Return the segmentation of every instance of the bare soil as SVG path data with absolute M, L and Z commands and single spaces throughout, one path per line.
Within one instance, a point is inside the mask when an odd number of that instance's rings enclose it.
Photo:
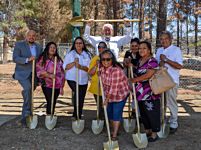
M 82 134 L 78 135 L 72 132 L 70 118 L 72 110 L 71 101 L 71 92 L 66 83 L 64 96 L 59 97 L 56 109 L 56 114 L 58 117 L 56 128 L 50 131 L 45 128 L 45 100 L 40 88 L 39 86 L 34 93 L 34 113 L 40 114 L 37 128 L 33 130 L 27 128 L 23 128 L 16 123 L 20 118 L 22 102 L 21 89 L 17 81 L 11 78 L 14 68 L 14 63 L 4 65 L 0 64 L 0 115 L 16 115 L 16 118 L 4 124 L 0 128 L 0 149 L 3 150 L 14 149 L 23 150 L 32 149 L 47 150 L 56 149 L 61 150 L 65 149 L 70 150 L 99 150 L 103 149 L 103 142 L 107 142 L 107 136 L 106 127 L 100 135 L 94 135 L 91 130 L 91 123 L 96 115 L 96 106 L 92 95 L 88 93 L 86 97 L 84 109 L 85 130 Z M 181 70 L 182 78 L 181 76 L 182 82 L 188 83 L 179 89 L 178 101 L 179 109 L 179 127 L 176 133 L 168 136 L 168 138 L 159 140 L 154 143 L 149 143 L 147 149 L 152 150 L 201 150 L 201 91 L 200 87 L 201 71 L 186 69 Z M 127 150 L 136 149 L 133 142 L 131 133 L 126 133 L 121 126 L 118 142 L 121 150 Z M 125 110 L 124 115 L 125 117 L 127 115 Z

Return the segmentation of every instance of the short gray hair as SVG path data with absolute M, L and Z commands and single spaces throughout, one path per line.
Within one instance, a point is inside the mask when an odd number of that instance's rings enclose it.
M 159 37 L 159 38 L 163 35 L 167 35 L 172 41 L 173 37 L 172 34 L 168 31 L 162 31 Z

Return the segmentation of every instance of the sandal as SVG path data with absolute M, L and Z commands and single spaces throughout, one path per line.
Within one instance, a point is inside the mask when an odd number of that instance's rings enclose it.
M 150 135 L 153 133 L 146 133 L 146 135 L 148 138 L 152 136 Z
M 117 141 L 119 139 L 116 137 L 111 137 L 112 142 L 113 141 Z
M 150 136 L 148 139 L 148 142 L 154 142 L 158 140 L 159 138 L 157 134 L 155 138 L 154 138 Z

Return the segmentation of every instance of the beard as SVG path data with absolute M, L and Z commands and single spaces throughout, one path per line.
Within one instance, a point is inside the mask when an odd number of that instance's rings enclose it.
M 28 41 L 28 43 L 32 45 L 33 43 L 34 45 L 35 41 Z

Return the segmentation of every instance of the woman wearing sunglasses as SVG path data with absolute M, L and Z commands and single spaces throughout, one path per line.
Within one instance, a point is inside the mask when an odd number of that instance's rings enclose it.
M 117 62 L 115 57 L 113 53 L 109 50 L 104 50 L 100 55 L 101 64 L 100 71 L 100 75 L 102 80 L 105 97 L 104 105 L 106 105 L 107 109 L 108 117 L 112 125 L 112 140 L 117 140 L 117 135 L 119 128 L 121 120 L 122 122 L 122 117 L 123 109 L 125 105 L 129 92 L 128 78 L 126 76 L 123 70 L 123 67 Z
M 104 111 L 102 105 L 102 98 L 100 88 L 98 81 L 98 73 L 99 61 L 100 59 L 98 55 L 97 55 L 93 57 L 90 63 L 89 68 L 89 72 L 88 70 L 89 75 L 91 78 L 91 84 L 88 91 L 93 94 L 96 101 L 97 103 L 97 99 L 99 95 L 99 115 L 101 116 L 99 116 L 101 120 L 104 120 Z M 98 50 L 99 54 L 103 52 L 107 47 L 107 44 L 103 41 L 98 44 Z

